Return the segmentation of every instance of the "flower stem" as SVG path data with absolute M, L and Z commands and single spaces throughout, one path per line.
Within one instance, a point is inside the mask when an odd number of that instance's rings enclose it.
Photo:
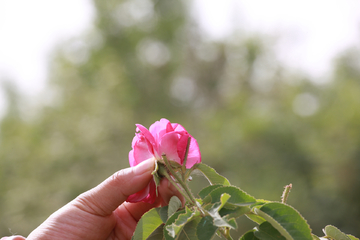
M 196 201 L 194 197 L 188 187 L 186 183 L 179 177 L 171 166 L 170 162 L 169 161 L 166 156 L 167 155 L 164 155 L 162 156 L 165 162 L 168 169 L 172 175 L 183 188 L 184 189 L 191 200 L 190 202 L 194 205 L 196 206 Z M 184 176 L 184 174 L 181 175 Z
M 227 228 L 219 228 L 219 230 L 222 235 L 222 237 L 223 235 L 225 239 L 229 240 L 233 240 L 233 239 L 230 234 L 229 231 L 231 229 Z
M 182 166 L 182 173 L 183 181 L 186 181 L 185 177 L 186 167 L 187 159 L 189 151 L 190 144 L 191 140 L 191 137 L 188 137 L 186 150 L 185 153 Z
M 290 184 L 285 186 L 284 189 L 283 193 L 281 197 L 282 203 L 286 203 L 291 189 L 292 188 L 292 184 L 290 182 Z
M 177 184 L 172 178 L 167 171 L 166 168 L 160 165 L 159 168 L 159 173 L 163 176 L 164 176 L 169 180 L 172 185 L 174 185 L 177 190 L 184 196 L 187 201 L 192 203 L 195 204 L 183 190 L 183 189 L 180 188 Z

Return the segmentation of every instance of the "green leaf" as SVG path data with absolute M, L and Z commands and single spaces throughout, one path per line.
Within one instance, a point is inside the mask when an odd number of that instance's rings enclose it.
M 227 216 L 229 218 L 237 218 L 245 214 L 250 212 L 250 208 L 246 206 L 243 207 L 239 206 L 241 207 L 231 208 L 223 207 L 219 212 L 220 216 L 225 217 L 223 216 Z
M 165 223 L 166 223 L 168 219 L 168 206 L 166 206 L 157 208 L 156 209 L 160 217 L 164 224 Z
M 221 202 L 220 206 L 216 209 L 216 212 L 219 212 L 220 208 L 221 210 L 222 208 L 227 202 L 230 198 L 231 196 L 227 193 L 223 193 L 220 198 L 220 204 Z
M 358 240 L 360 239 L 355 237 L 355 236 L 348 234 L 347 236 L 352 240 Z
M 172 216 L 176 211 L 182 207 L 182 203 L 180 199 L 178 197 L 174 196 L 170 199 L 168 206 L 168 218 Z
M 259 215 L 249 212 L 251 213 L 246 214 L 246 218 L 247 217 L 251 220 L 260 225 L 261 224 L 266 221 L 263 217 L 260 217 Z
M 255 235 L 255 233 L 254 235 L 255 230 L 251 230 L 247 232 L 242 236 L 241 236 L 239 240 L 259 240 Z
M 203 217 L 199 223 L 197 229 L 197 236 L 199 240 L 208 240 L 212 239 L 216 232 L 218 228 L 219 227 L 214 226 L 213 222 L 213 218 L 210 216 L 205 216 L 207 217 Z
M 163 229 L 165 224 L 161 224 L 158 228 L 153 231 L 148 238 L 145 239 L 147 240 L 165 240 L 163 233 Z
M 257 206 L 264 205 L 264 204 L 272 202 L 272 201 L 261 199 L 256 199 L 256 203 L 253 204 L 252 207 L 255 206 Z
M 166 223 L 165 225 L 164 232 L 165 239 L 168 240 L 174 239 L 174 237 L 171 237 L 169 234 L 168 229 L 167 231 L 166 227 L 171 225 L 175 222 L 179 215 L 185 213 L 185 209 L 184 209 L 182 210 L 181 210 L 177 212 L 176 212 L 170 217 L 169 218 Z
M 247 213 L 246 216 L 248 218 L 254 222 L 260 225 L 261 224 L 266 221 L 265 219 L 254 213 L 253 212 L 253 211 L 251 211 Z M 261 199 L 256 199 L 256 203 L 253 204 L 249 207 L 252 208 L 253 210 L 256 208 L 254 207 L 259 208 L 265 204 L 268 203 L 270 203 L 270 201 Z
M 170 166 L 174 169 L 178 169 L 182 167 L 183 166 L 178 163 L 178 162 L 170 160 L 169 159 Z
M 187 223 L 181 231 L 177 239 L 178 240 L 198 240 L 197 233 L 197 227 L 202 218 L 199 216 L 197 216 L 191 221 Z
M 166 226 L 166 229 L 170 237 L 172 237 L 174 239 L 179 232 L 182 228 L 184 226 L 180 226 L 176 225 L 174 223 L 171 225 Z
M 132 239 L 135 240 L 144 240 L 148 238 L 153 232 L 157 230 L 157 229 L 163 222 L 159 214 L 159 209 L 153 208 L 142 216 L 142 217 L 138 223 L 133 236 Z
M 334 226 L 330 225 L 327 225 L 323 230 L 326 236 L 324 237 L 329 237 L 336 240 L 351 240 L 351 238 Z
M 183 210 L 180 210 L 172 215 L 168 220 L 165 225 L 164 231 L 163 231 L 165 239 L 167 240 L 171 240 L 175 239 L 180 240 L 198 240 L 196 233 L 197 229 L 197 226 L 201 219 L 201 217 L 200 216 L 196 216 L 190 221 L 185 224 L 185 225 L 179 232 L 175 238 L 171 237 L 168 232 L 165 228 L 175 222 L 181 214 L 183 214 L 187 211 Z
M 219 185 L 230 186 L 230 182 L 224 177 L 219 174 L 212 168 L 202 163 L 198 163 L 193 166 L 191 171 L 196 169 L 200 171 L 207 179 L 209 181 L 211 185 Z
M 179 214 L 177 219 L 171 225 L 167 225 L 166 228 L 170 236 L 174 238 L 180 231 L 184 226 L 187 223 L 191 221 L 193 217 L 200 214 L 201 213 L 195 212 L 194 212 L 187 207 L 185 213 Z
M 217 215 L 213 216 L 214 220 L 213 222 L 214 226 L 221 227 L 225 227 L 233 229 L 237 229 L 237 224 L 234 218 L 229 219 L 231 218 L 223 217 L 223 219 L 220 215 Z
M 199 214 L 197 211 L 198 214 L 196 214 L 196 212 L 195 212 L 191 210 L 187 207 L 186 208 L 186 212 L 184 214 L 180 214 L 174 223 L 175 224 L 179 226 L 184 225 L 188 222 L 190 221 L 193 216 L 199 215 Z
M 360 240 L 358 238 L 353 236 L 353 235 L 348 234 L 347 236 L 352 240 Z
M 196 198 L 195 201 L 196 199 L 196 204 L 199 206 L 201 206 L 203 203 L 202 199 L 200 199 Z
M 261 240 L 286 240 L 286 238 L 280 234 L 278 230 L 273 227 L 269 222 L 264 222 L 256 229 L 254 233 L 256 237 L 260 239 Z
M 230 195 L 231 196 L 228 200 L 226 205 L 224 206 L 228 206 L 231 207 L 232 205 L 237 206 L 245 206 L 253 204 L 256 200 L 256 199 L 238 188 L 234 186 L 222 186 L 224 187 L 219 187 L 212 191 L 206 196 L 204 200 L 203 199 L 204 204 L 209 203 L 213 203 L 220 202 L 220 197 L 221 199 L 222 194 L 226 193 Z
M 223 194 L 222 194 L 220 198 L 220 202 L 217 202 L 213 204 L 211 204 L 205 207 L 205 208 L 210 215 L 212 216 L 216 214 L 218 214 L 219 210 L 221 210 L 221 209 L 225 204 L 231 196 L 229 194 L 225 193 Z
M 317 236 L 313 234 L 312 233 L 313 240 L 319 240 L 321 239 Z
M 159 168 L 158 166 L 158 162 L 159 161 L 155 160 L 155 167 L 152 173 L 150 174 L 155 175 L 156 174 L 157 176 L 157 172 Z
M 219 187 L 224 186 L 222 185 L 212 185 L 208 186 L 202 189 L 198 194 L 201 199 L 204 199 L 210 192 Z
M 300 213 L 293 208 L 283 203 L 273 202 L 272 203 L 268 203 L 259 208 L 254 207 L 254 212 L 263 218 L 271 224 L 275 228 L 288 240 L 299 240 L 297 239 L 306 240 L 304 239 L 312 240 L 311 230 L 305 219 L 300 215 Z
M 188 222 L 189 222 L 192 217 L 195 216 L 200 215 L 200 213 L 199 212 L 195 212 L 190 209 L 191 208 L 186 207 L 185 209 L 185 213 L 179 215 L 177 219 L 176 219 L 174 224 L 178 225 L 181 226 L 179 225 L 184 225 Z
M 207 212 L 213 219 L 213 224 L 218 227 L 227 227 L 231 228 L 236 229 L 237 227 L 236 221 L 232 218 L 226 217 L 223 218 L 219 213 L 219 209 L 220 211 L 222 208 L 230 198 L 231 197 L 229 194 L 225 193 L 223 194 L 222 194 L 220 198 L 220 202 L 210 205 L 209 204 Z
M 158 169 L 159 169 L 158 165 L 158 161 L 155 161 L 155 168 L 153 172 L 152 172 L 154 183 L 155 181 L 156 187 L 156 196 L 158 196 L 158 187 L 160 184 L 161 178 L 158 173 Z

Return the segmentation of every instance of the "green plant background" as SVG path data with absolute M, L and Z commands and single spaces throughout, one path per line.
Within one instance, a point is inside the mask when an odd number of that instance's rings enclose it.
M 229 39 L 222 41 L 211 41 L 203 35 L 190 14 L 187 1 L 149 0 L 146 14 L 141 17 L 132 16 L 128 10 L 141 2 L 134 0 L 93 0 L 97 15 L 93 29 L 59 45 L 54 51 L 49 66 L 49 83 L 45 100 L 35 107 L 27 105 L 27 99 L 19 93 L 10 80 L 2 79 L 2 85 L 7 94 L 8 110 L 0 125 L 0 236 L 16 233 L 26 235 L 50 214 L 82 192 L 94 186 L 119 169 L 128 167 L 128 153 L 135 130 L 135 122 L 147 126 L 163 117 L 182 124 L 198 141 L 204 162 L 226 177 L 235 185 L 257 198 L 279 200 L 284 186 L 292 182 L 293 189 L 288 200 L 307 219 L 315 234 L 322 235 L 321 230 L 325 225 L 332 224 L 347 233 L 359 236 L 360 231 L 360 79 L 359 52 L 353 47 L 339 55 L 333 66 L 331 81 L 324 85 L 316 85 L 305 74 L 291 71 L 277 61 L 273 37 L 256 33 L 237 32 Z M 251 227 L 247 221 L 240 220 L 238 232 L 232 236 L 240 236 Z M 193 190 L 199 189 L 202 182 L 195 176 Z

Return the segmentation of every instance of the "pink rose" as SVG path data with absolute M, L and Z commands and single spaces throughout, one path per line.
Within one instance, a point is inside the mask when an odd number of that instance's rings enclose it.
M 129 153 L 129 160 L 130 166 L 135 166 L 145 160 L 152 158 L 157 160 L 161 160 L 164 153 L 168 160 L 174 161 L 182 165 L 183 164 L 187 145 L 188 137 L 191 138 L 188 155 L 186 163 L 186 168 L 190 168 L 195 164 L 201 162 L 201 156 L 197 142 L 180 124 L 172 123 L 166 119 L 161 119 L 150 126 L 149 130 L 140 124 L 136 124 L 137 127 L 135 136 L 132 142 L 132 149 Z M 151 181 L 147 187 L 141 191 L 128 197 L 127 202 L 139 202 L 141 201 L 150 203 L 154 203 L 156 196 L 156 186 L 154 181 Z

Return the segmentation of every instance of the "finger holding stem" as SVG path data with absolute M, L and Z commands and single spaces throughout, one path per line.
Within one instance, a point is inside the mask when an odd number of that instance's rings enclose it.
M 165 177 L 169 180 L 171 184 L 173 184 L 178 191 L 184 196 L 187 201 L 193 204 L 195 204 L 195 202 L 193 202 L 189 196 L 183 191 L 183 189 L 178 186 L 178 185 L 172 178 L 169 174 L 164 166 L 160 165 L 158 170 L 161 175 Z
M 183 188 L 184 189 L 191 200 L 190 202 L 196 205 L 196 201 L 189 189 L 185 182 L 179 177 L 171 166 L 171 165 L 168 159 L 167 159 L 166 155 L 162 155 L 163 158 L 167 167 L 170 172 L 174 177 L 177 181 Z M 182 175 L 184 180 L 184 172 Z

